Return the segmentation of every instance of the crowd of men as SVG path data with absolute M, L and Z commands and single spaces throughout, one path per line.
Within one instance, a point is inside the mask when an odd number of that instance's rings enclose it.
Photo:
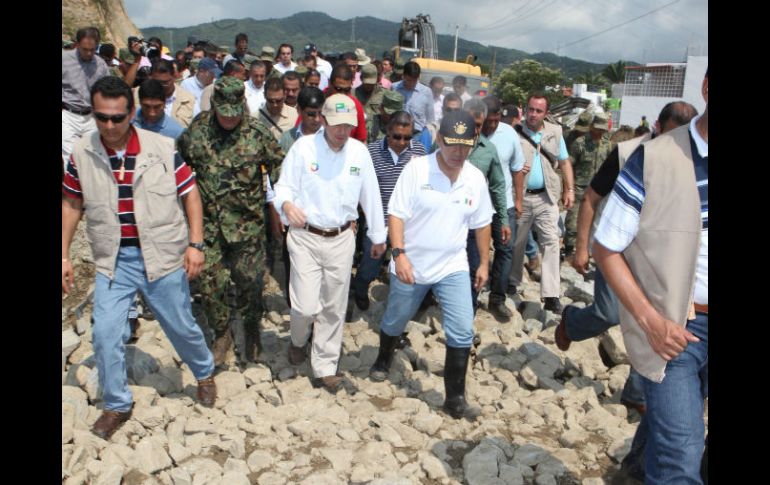
M 97 28 L 80 28 L 70 49 L 62 50 L 62 289 L 67 293 L 75 282 L 68 249 L 79 220 L 85 215 L 97 271 L 94 301 L 94 347 L 105 408 L 92 431 L 106 439 L 131 416 L 132 402 L 125 365 L 125 346 L 137 329 L 130 324 L 139 292 L 198 381 L 198 400 L 209 407 L 217 400 L 213 372 L 233 350 L 242 363 L 257 359 L 265 277 L 280 252 L 286 275 L 283 288 L 291 313 L 287 360 L 298 366 L 309 357 L 313 384 L 335 393 L 346 381 L 339 369 L 344 324 L 354 304 L 363 311 L 369 307 L 369 285 L 384 271 L 389 274 L 389 298 L 379 327 L 380 347 L 369 377 L 377 382 L 388 379 L 394 352 L 408 343 L 405 325 L 433 297 L 441 308 L 446 347 L 444 408 L 451 417 L 474 419 L 480 410 L 465 400 L 465 384 L 479 293 L 489 283 L 489 311 L 504 324 L 516 311 L 505 303 L 522 286 L 525 270 L 540 281 L 542 307 L 562 316 L 554 337 L 559 350 L 621 324 L 633 369 L 621 401 L 643 414 L 631 451 L 624 462 L 626 474 L 649 483 L 700 483 L 700 458 L 704 445 L 703 405 L 707 392 L 708 288 L 708 108 L 701 116 L 686 102 L 671 103 L 662 110 L 651 135 L 624 128 L 610 135 L 607 114 L 583 112 L 569 134 L 549 119 L 549 99 L 542 91 L 529 94 L 523 110 L 490 94 L 483 97 L 468 94 L 466 78 L 435 78 L 423 85 L 419 63 L 388 58 L 373 60 L 361 49 L 344 53 L 332 64 L 309 42 L 299 54 L 288 44 L 251 53 L 246 33 L 237 34 L 231 53 L 192 38 L 173 58 L 159 39 L 130 39 L 124 50 L 102 42 Z M 596 259 L 595 302 L 586 308 L 561 305 L 560 260 L 564 253 L 579 272 L 587 273 L 591 255 Z M 193 313 L 190 294 L 200 293 L 202 310 Z M 702 92 L 708 102 L 708 73 Z

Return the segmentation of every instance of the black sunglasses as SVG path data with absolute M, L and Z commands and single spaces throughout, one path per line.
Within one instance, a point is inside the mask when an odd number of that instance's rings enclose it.
M 399 141 L 403 140 L 405 141 L 409 141 L 414 137 L 411 135 L 405 135 L 393 134 L 388 135 L 393 139 Z
M 334 86 L 335 91 L 339 92 L 340 93 L 350 93 L 352 88 L 350 87 L 345 88 L 341 88 L 336 86 Z
M 266 98 L 266 102 L 270 104 L 276 105 L 280 104 L 284 102 L 284 98 L 276 99 L 272 99 Z
M 129 113 L 122 114 L 118 115 L 107 115 L 103 113 L 97 112 L 93 112 L 94 116 L 98 121 L 106 123 L 106 122 L 111 121 L 115 124 L 121 123 L 128 117 Z
M 319 116 L 320 112 L 318 111 L 305 111 L 304 114 L 306 116 L 314 118 L 318 116 Z

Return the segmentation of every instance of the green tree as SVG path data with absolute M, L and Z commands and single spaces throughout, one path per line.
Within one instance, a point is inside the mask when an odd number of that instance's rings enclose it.
M 625 77 L 625 69 L 627 65 L 626 61 L 620 60 L 618 61 L 607 65 L 602 72 L 602 75 L 606 78 L 612 83 L 624 83 Z
M 534 60 L 527 59 L 514 62 L 500 72 L 494 79 L 494 87 L 496 95 L 505 103 L 513 103 L 520 106 L 524 104 L 529 94 L 535 91 L 544 91 L 549 100 L 553 104 L 563 99 L 561 91 L 555 88 L 562 83 L 564 76 L 561 70 L 548 68 Z
M 587 84 L 590 91 L 600 90 L 601 89 L 608 88 L 609 80 L 600 74 L 588 71 L 583 73 L 579 75 L 574 78 L 574 83 Z

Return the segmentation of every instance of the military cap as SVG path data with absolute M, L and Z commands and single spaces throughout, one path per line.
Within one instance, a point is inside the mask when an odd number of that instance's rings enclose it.
M 260 60 L 273 62 L 275 61 L 276 53 L 274 48 L 269 46 L 263 46 L 261 53 L 259 57 Z
M 371 63 L 371 58 L 367 56 L 364 49 L 360 48 L 356 48 L 355 50 L 355 54 L 357 58 L 359 66 L 363 66 L 367 65 Z
M 75 44 L 74 43 L 67 35 L 66 37 L 68 38 L 63 38 L 62 41 L 62 47 L 63 49 L 67 49 L 73 46 Z
M 190 68 L 197 70 L 202 59 L 200 58 L 194 58 L 190 60 L 189 65 Z
M 225 53 L 229 53 L 229 46 L 221 45 L 219 47 L 219 51 Z
M 325 118 L 328 125 L 333 126 L 344 124 L 348 124 L 353 126 L 357 126 L 357 111 L 356 106 L 353 101 L 349 96 L 341 94 L 334 94 L 325 100 L 321 113 Z
M 376 84 L 378 77 L 378 71 L 376 66 L 372 64 L 367 64 L 362 67 L 361 72 L 361 80 L 363 84 Z
M 294 70 L 300 77 L 304 77 L 307 72 L 308 72 L 308 68 L 306 66 L 302 65 L 297 65 L 297 66 Z
M 255 61 L 260 59 L 258 57 L 251 54 L 245 54 L 243 60 L 244 66 L 248 69 L 250 69 L 251 64 Z
M 442 118 L 439 132 L 442 136 L 444 145 L 460 145 L 473 146 L 475 135 L 475 121 L 472 115 L 466 111 L 461 110 L 459 111 L 452 111 L 444 115 Z
M 596 129 L 603 130 L 609 130 L 608 119 L 608 115 L 605 113 L 596 113 L 593 118 L 592 127 Z
M 593 113 L 587 111 L 583 111 L 579 116 L 577 121 L 574 127 L 574 130 L 584 133 L 588 132 L 591 122 L 593 118 Z
M 396 112 L 403 110 L 405 98 L 399 92 L 391 90 L 384 90 L 383 93 L 382 105 L 383 111 L 387 114 L 391 115 Z
M 128 48 L 120 48 L 118 57 L 120 61 L 122 61 L 127 64 L 134 64 L 136 61 L 136 56 L 130 52 Z
M 245 86 L 241 80 L 232 76 L 224 76 L 214 83 L 214 90 L 211 102 L 212 106 L 220 115 L 228 117 L 240 116 L 243 114 Z

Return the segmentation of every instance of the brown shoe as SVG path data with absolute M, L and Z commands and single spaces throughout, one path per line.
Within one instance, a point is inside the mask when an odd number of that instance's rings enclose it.
M 646 405 L 622 399 L 621 398 L 620 403 L 629 409 L 633 409 L 637 411 L 640 415 L 644 415 L 646 412 Z
M 93 433 L 104 440 L 108 440 L 115 431 L 132 416 L 132 410 L 125 412 L 113 411 L 105 410 L 93 425 L 92 430 Z
M 339 389 L 342 383 L 343 378 L 339 371 L 336 375 L 326 376 L 316 379 L 315 387 L 323 387 L 332 394 L 336 393 Z
M 567 351 L 571 344 L 572 340 L 568 337 L 566 329 L 566 318 L 567 310 L 572 305 L 568 305 L 564 307 L 562 312 L 561 319 L 555 330 L 555 341 L 558 348 L 563 351 Z
M 291 365 L 299 365 L 303 363 L 306 357 L 306 355 L 303 347 L 295 347 L 290 341 L 288 351 L 288 358 Z
M 197 394 L 198 402 L 202 405 L 208 407 L 213 407 L 216 401 L 217 393 L 216 384 L 213 375 L 208 378 L 204 379 L 198 381 Z

